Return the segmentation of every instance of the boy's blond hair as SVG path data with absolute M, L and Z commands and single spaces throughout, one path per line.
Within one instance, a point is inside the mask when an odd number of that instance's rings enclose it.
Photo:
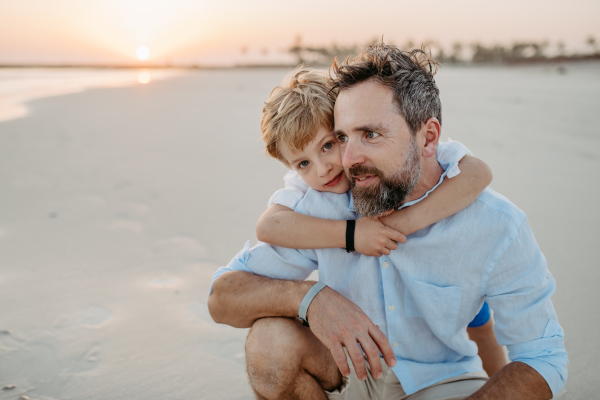
M 275 87 L 263 108 L 261 124 L 262 138 L 265 142 L 267 154 L 278 159 L 290 168 L 290 165 L 280 152 L 280 146 L 285 146 L 291 150 L 301 150 L 315 138 L 317 132 L 321 125 L 330 130 L 333 130 L 333 109 L 336 97 L 329 77 L 326 72 L 300 67 L 287 76 L 282 85 Z

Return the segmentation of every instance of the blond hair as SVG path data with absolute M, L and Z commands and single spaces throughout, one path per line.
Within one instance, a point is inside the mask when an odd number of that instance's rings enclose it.
M 266 145 L 266 152 L 271 156 L 278 159 L 290 168 L 290 165 L 280 152 L 280 146 L 285 146 L 291 150 L 301 150 L 314 139 L 319 128 L 323 126 L 330 130 L 333 130 L 333 109 L 336 97 L 329 77 L 325 71 L 311 70 L 300 67 L 289 74 L 281 85 L 274 88 L 268 100 L 263 107 L 261 124 L 262 138 Z

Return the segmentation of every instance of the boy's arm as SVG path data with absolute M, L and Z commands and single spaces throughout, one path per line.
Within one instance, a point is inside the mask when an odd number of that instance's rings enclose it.
M 413 233 L 460 211 L 472 203 L 492 181 L 492 172 L 488 165 L 480 159 L 466 154 L 459 163 L 461 173 L 452 178 L 444 180 L 437 189 L 431 192 L 427 198 L 409 207 L 396 211 L 389 215 L 380 218 L 382 223 L 406 235 Z
M 345 239 L 346 221 L 342 220 L 329 220 L 313 217 L 298 213 L 287 207 L 279 204 L 273 204 L 264 212 L 257 222 L 256 233 L 258 240 L 281 247 L 303 249 L 330 248 L 342 248 L 346 246 Z
M 336 248 L 346 248 L 346 242 L 345 238 L 347 222 L 343 220 L 330 220 L 313 217 L 298 213 L 283 205 L 272 204 L 259 219 L 256 229 L 257 238 L 261 241 L 281 247 L 301 249 Z M 384 225 L 377 219 L 360 218 L 356 223 L 355 236 L 355 249 L 362 254 L 379 257 L 383 254 L 389 255 L 391 251 L 397 248 L 397 242 L 405 243 L 406 239 L 404 235 Z

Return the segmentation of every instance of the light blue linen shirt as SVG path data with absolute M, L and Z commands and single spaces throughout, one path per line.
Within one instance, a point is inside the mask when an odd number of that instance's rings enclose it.
M 508 346 L 510 360 L 524 362 L 542 375 L 555 395 L 563 388 L 567 378 L 568 357 L 564 347 L 564 332 L 559 324 L 550 298 L 555 289 L 555 281 L 547 268 L 546 261 L 536 242 L 524 213 L 504 197 L 488 188 L 468 207 L 452 216 L 408 236 L 408 241 L 388 256 L 368 257 L 355 252 L 349 254 L 343 249 L 300 250 L 283 248 L 261 243 L 250 249 L 248 244 L 226 267 L 221 267 L 213 276 L 213 282 L 228 271 L 241 270 L 277 279 L 302 280 L 318 268 L 320 280 L 359 306 L 386 334 L 398 361 L 393 370 L 408 395 L 444 379 L 470 372 L 483 371 L 476 344 L 469 339 L 465 329 L 477 314 L 485 299 L 494 311 L 495 331 L 499 344 Z M 295 211 L 325 219 L 348 220 L 360 217 L 354 212 L 351 193 L 335 194 L 308 189 L 294 205 Z M 456 163 L 465 154 L 455 150 L 455 160 L 444 160 L 438 151 L 438 160 L 444 171 L 437 185 L 421 198 L 405 205 L 413 204 L 423 199 L 440 184 L 449 172 L 457 174 Z M 297 195 L 292 192 L 293 202 Z

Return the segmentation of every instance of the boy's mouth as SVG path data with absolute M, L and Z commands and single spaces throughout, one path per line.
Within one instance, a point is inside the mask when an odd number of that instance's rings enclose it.
M 341 171 L 340 173 L 331 180 L 325 184 L 325 186 L 332 187 L 336 186 L 340 181 L 344 172 L 345 171 Z

